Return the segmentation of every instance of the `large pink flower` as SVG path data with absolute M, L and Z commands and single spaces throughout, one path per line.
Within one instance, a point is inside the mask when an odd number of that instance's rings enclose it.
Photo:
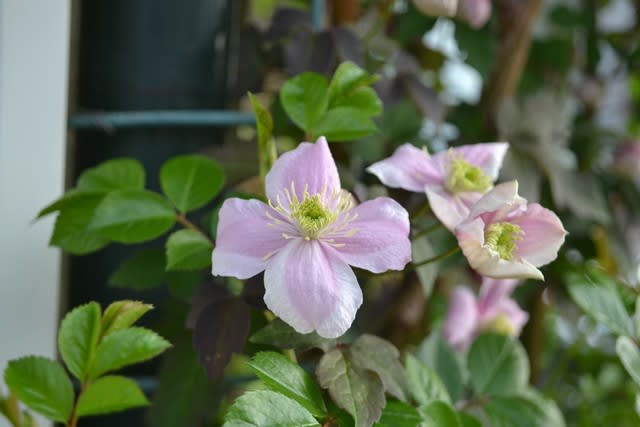
M 455 232 L 459 245 L 472 268 L 482 275 L 497 278 L 529 278 L 543 280 L 543 276 L 538 267 L 548 264 L 555 259 L 560 248 L 564 242 L 566 232 L 559 218 L 551 211 L 535 203 L 528 205 L 526 200 L 517 194 L 518 186 L 517 180 L 498 185 L 482 197 L 472 208 L 467 219 L 457 226 Z
M 489 331 L 515 336 L 519 335 L 522 328 L 527 322 L 528 316 L 509 295 L 518 282 L 517 280 L 499 280 L 484 277 L 478 298 L 466 287 L 457 287 L 452 292 L 443 328 L 443 334 L 448 343 L 453 347 L 459 350 L 465 350 L 480 332 Z
M 266 177 L 266 194 L 269 200 L 269 205 L 256 200 L 227 199 L 220 210 L 216 246 L 213 252 L 212 274 L 246 279 L 265 270 L 265 303 L 277 315 L 301 333 L 309 333 L 315 330 L 321 336 L 331 338 L 340 336 L 349 328 L 362 301 L 362 293 L 350 265 L 377 273 L 392 269 L 401 271 L 411 258 L 408 215 L 405 209 L 392 199 L 381 197 L 356 205 L 352 195 L 341 188 L 339 176 L 326 140 L 322 136 L 315 144 L 302 143 L 295 149 L 281 156 Z
M 490 189 L 497 178 L 505 154 L 508 148 L 508 143 L 487 143 L 462 146 L 431 155 L 425 150 L 421 150 L 410 144 L 401 145 L 391 157 L 371 165 L 367 170 L 378 177 L 382 183 L 388 186 L 416 192 L 425 192 L 432 210 L 441 222 L 451 231 L 468 216 L 471 206 L 477 202 L 484 193 Z

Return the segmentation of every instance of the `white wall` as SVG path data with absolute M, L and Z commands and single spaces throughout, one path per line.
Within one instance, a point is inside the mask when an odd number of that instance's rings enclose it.
M 26 354 L 55 356 L 55 334 L 58 317 L 60 270 L 60 252 L 47 246 L 52 227 L 52 218 L 31 223 L 39 209 L 62 193 L 64 180 L 68 47 L 69 43 L 70 9 L 69 0 L 0 0 L 0 371 L 4 370 L 8 360 Z M 0 427 L 8 425 L 0 420 Z

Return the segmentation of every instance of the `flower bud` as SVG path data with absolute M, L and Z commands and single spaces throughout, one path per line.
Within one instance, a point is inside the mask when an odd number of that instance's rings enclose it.
M 415 7 L 423 13 L 427 15 L 436 16 L 447 16 L 451 17 L 455 16 L 458 6 L 458 0 L 413 0 Z
M 490 0 L 462 0 L 462 1 L 459 13 L 463 20 L 469 23 L 470 26 L 477 29 L 483 26 L 488 20 L 490 18 L 492 7 Z

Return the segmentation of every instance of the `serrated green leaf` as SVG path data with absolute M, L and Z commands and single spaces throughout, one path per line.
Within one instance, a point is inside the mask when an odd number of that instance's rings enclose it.
M 431 427 L 462 427 L 460 419 L 456 411 L 448 403 L 441 401 L 433 401 L 426 405 L 420 407 L 419 410 L 428 421 L 427 425 Z
M 623 364 L 627 371 L 636 383 L 636 384 L 640 385 L 640 352 L 636 344 L 629 338 L 625 336 L 621 336 L 617 338 L 616 347 L 616 351 Z
M 75 196 L 64 204 L 63 210 L 59 213 L 56 219 L 53 232 L 49 244 L 60 248 L 70 253 L 77 255 L 81 255 L 93 252 L 105 246 L 109 243 L 109 239 L 89 229 L 89 225 L 93 217 L 98 206 L 104 198 L 104 194 L 96 193 L 87 193 L 80 196 Z
M 285 349 L 302 349 L 317 348 L 326 350 L 334 344 L 335 340 L 321 337 L 314 332 L 307 334 L 301 334 L 297 332 L 290 326 L 280 319 L 275 320 L 253 334 L 249 339 L 250 343 L 270 345 L 278 348 Z
M 426 405 L 433 401 L 439 400 L 449 403 L 451 400 L 443 383 L 434 371 L 429 367 L 421 362 L 411 354 L 407 354 L 405 362 L 409 391 L 413 399 L 420 405 Z
M 93 191 L 102 191 L 106 192 L 129 189 L 142 190 L 145 184 L 145 172 L 143 167 L 139 161 L 129 158 L 119 158 L 106 161 L 95 167 L 88 169 L 81 174 L 77 183 L 78 190 Z
M 54 421 L 65 422 L 70 419 L 74 401 L 73 387 L 69 378 L 60 364 L 47 358 L 35 356 L 30 356 L 10 361 L 4 373 L 5 382 L 14 395 L 30 409 Z
M 440 332 L 434 332 L 421 343 L 416 354 L 417 358 L 425 364 L 432 367 L 445 385 L 449 395 L 454 402 L 461 398 L 464 388 L 465 383 L 464 378 L 464 366 L 458 355 L 444 339 Z
M 121 300 L 113 303 L 108 306 L 104 313 L 102 321 L 102 336 L 106 336 L 112 332 L 130 327 L 141 317 L 149 311 L 154 308 L 152 304 L 145 304 L 139 301 L 125 300 Z
M 386 402 L 383 383 L 375 373 L 359 369 L 348 359 L 348 355 L 339 349 L 333 349 L 322 357 L 317 367 L 316 372 L 320 385 L 328 390 L 331 397 L 336 404 L 353 416 L 356 427 L 369 427 L 379 420 Z
M 400 355 L 398 349 L 388 341 L 372 335 L 364 334 L 359 337 L 351 346 L 349 350 L 356 365 L 366 370 L 370 370 L 378 374 L 384 385 L 386 391 L 395 397 L 403 401 L 407 399 L 406 392 L 408 388 L 407 381 L 403 367 L 399 360 Z
M 519 342 L 508 336 L 492 334 L 484 334 L 477 338 L 472 345 L 467 356 L 467 363 L 470 375 L 470 381 L 477 394 L 496 396 L 508 395 L 521 391 L 526 387 L 529 379 L 529 365 L 526 353 Z
M 517 395 L 493 397 L 485 406 L 485 410 L 491 423 L 492 427 L 564 427 L 565 425 L 562 415 L 553 401 L 545 399 L 532 389 L 520 391 Z
M 116 331 L 103 338 L 97 348 L 93 362 L 89 370 L 89 377 L 93 379 L 105 373 L 120 369 L 126 366 L 142 362 L 150 359 L 158 355 L 171 346 L 171 344 L 153 331 L 138 327 L 133 327 Z
M 328 103 L 328 83 L 325 77 L 319 74 L 309 72 L 305 72 L 285 82 L 280 93 L 280 100 L 285 111 L 292 121 L 299 127 L 308 133 L 325 113 Z
M 296 364 L 293 363 L 281 354 L 273 352 L 259 352 L 247 363 L 255 373 L 269 388 L 286 396 L 296 401 L 313 415 L 317 417 L 326 417 L 326 407 L 319 389 L 309 374 Z
M 101 308 L 95 301 L 90 303 L 77 307 L 67 314 L 62 321 L 59 331 L 57 340 L 59 352 L 69 371 L 77 378 L 81 381 L 84 381 L 101 333 Z
M 364 137 L 372 134 L 378 131 L 377 127 L 368 114 L 353 107 L 336 107 L 326 112 L 313 126 L 310 131 L 313 137 L 324 136 L 331 141 L 348 141 Z
M 597 267 L 592 266 L 588 266 L 584 273 L 577 272 L 569 274 L 568 279 L 568 291 L 575 302 L 585 311 L 597 321 L 603 324 L 619 335 L 634 336 L 633 325 L 616 288 L 616 284 L 608 277 L 604 271 Z
M 109 284 L 113 286 L 138 290 L 150 289 L 159 285 L 165 280 L 165 255 L 162 250 L 153 248 L 146 248 L 139 251 L 129 258 L 125 260 L 109 278 Z
M 109 193 L 98 206 L 89 225 L 89 229 L 113 240 L 123 243 L 137 243 L 153 239 L 161 235 L 170 229 L 175 222 L 176 215 L 173 209 L 166 199 L 155 193 L 143 190 L 123 190 Z
M 304 427 L 319 426 L 319 424 L 310 413 L 296 402 L 278 393 L 270 391 L 254 391 L 246 393 L 235 400 L 225 417 L 225 422 L 223 427 L 246 427 L 250 426 L 259 427 Z
M 397 401 L 389 401 L 383 410 L 380 421 L 373 426 L 378 427 L 418 427 L 423 422 L 423 418 L 420 414 L 417 409 L 405 403 Z
M 224 172 L 222 168 L 217 162 L 200 155 L 185 155 L 172 158 L 163 165 L 160 172 L 160 182 L 163 191 L 181 213 L 185 213 L 204 206 L 218 194 L 224 185 Z
M 352 62 L 346 61 L 340 64 L 336 70 L 329 85 L 329 106 L 333 107 L 352 96 L 360 89 L 367 86 L 376 81 L 378 77 L 370 74 Z
M 199 270 L 211 265 L 211 257 L 213 246 L 209 240 L 199 232 L 188 229 L 182 229 L 171 234 L 166 243 L 167 271 L 184 270 Z
M 140 388 L 137 383 L 130 379 L 120 376 L 106 376 L 98 379 L 90 384 L 80 396 L 78 400 L 76 411 L 78 416 L 102 415 L 148 405 L 149 402 Z

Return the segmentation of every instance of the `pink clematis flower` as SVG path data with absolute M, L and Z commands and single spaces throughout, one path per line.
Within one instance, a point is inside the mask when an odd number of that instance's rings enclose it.
M 499 280 L 484 277 L 478 298 L 466 287 L 457 287 L 452 292 L 443 328 L 443 334 L 448 343 L 457 350 L 463 351 L 467 349 L 475 337 L 482 332 L 494 332 L 514 336 L 518 336 L 529 317 L 509 295 L 514 288 L 518 284 L 518 280 Z
M 336 166 L 325 138 L 321 137 L 316 143 L 302 143 L 295 149 L 280 156 L 266 177 L 266 193 L 269 205 L 256 200 L 227 199 L 220 210 L 216 245 L 212 257 L 212 274 L 246 279 L 264 271 L 265 292 L 264 300 L 269 309 L 300 333 L 316 332 L 323 337 L 334 338 L 340 336 L 350 327 L 363 298 L 355 275 L 350 265 L 377 273 L 392 269 L 401 271 L 411 258 L 408 212 L 391 198 L 381 197 L 356 205 L 351 194 L 342 189 Z
M 462 0 L 460 10 L 460 14 L 463 19 L 468 22 L 471 27 L 475 29 L 481 28 L 490 18 L 492 6 L 491 0 Z
M 417 192 L 425 192 L 432 210 L 440 221 L 451 231 L 468 216 L 471 206 L 477 202 L 484 193 L 490 189 L 497 178 L 503 159 L 508 147 L 508 143 L 486 143 L 462 146 L 431 155 L 425 150 L 421 150 L 410 144 L 401 145 L 391 157 L 371 165 L 367 171 L 375 175 L 387 186 Z
M 482 275 L 497 278 L 529 278 L 543 280 L 543 276 L 538 267 L 548 264 L 555 259 L 560 248 L 564 242 L 566 232 L 559 218 L 551 211 L 535 203 L 528 205 L 526 200 L 517 194 L 518 186 L 517 181 L 511 181 L 497 186 L 483 196 L 472 208 L 468 218 L 454 229 L 459 245 L 472 268 Z

